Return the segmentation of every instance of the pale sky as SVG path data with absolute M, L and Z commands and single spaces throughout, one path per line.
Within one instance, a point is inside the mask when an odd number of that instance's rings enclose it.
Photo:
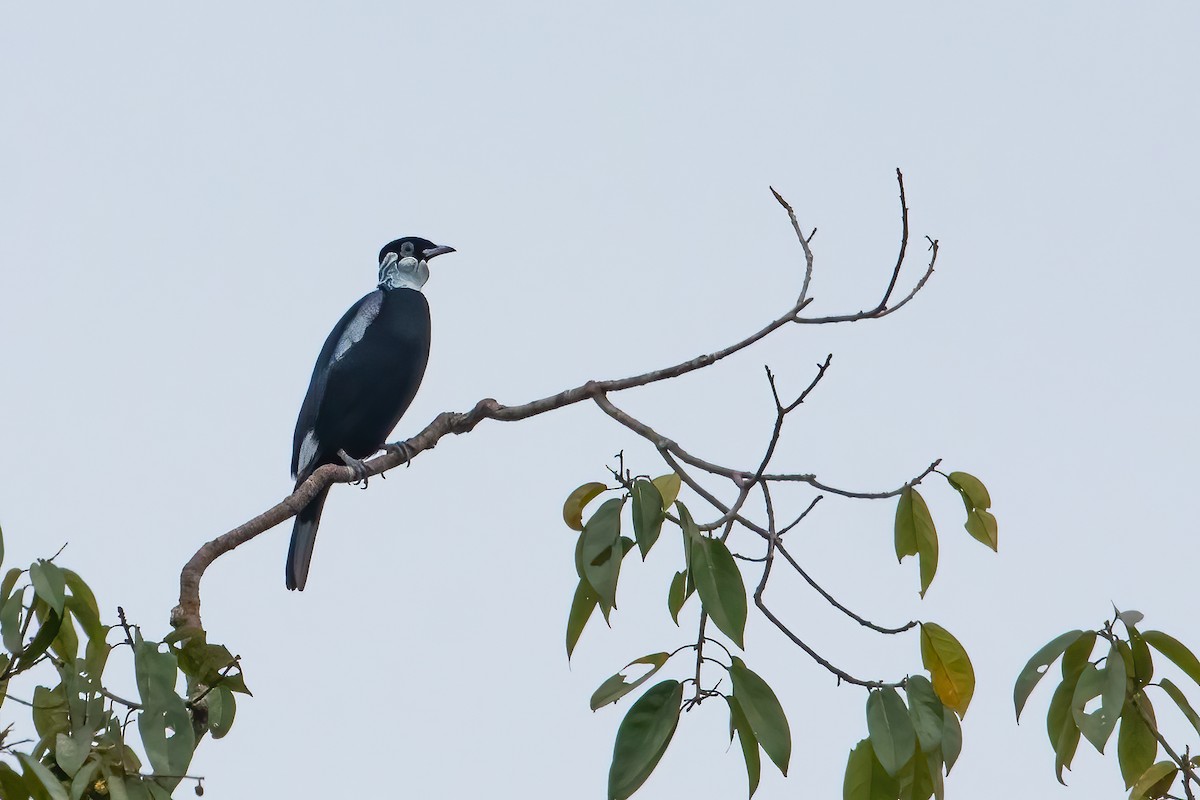
M 942 241 L 938 273 L 910 307 L 877 323 L 789 330 L 710 370 L 613 400 L 703 458 L 755 466 L 773 419 L 761 365 L 770 363 L 786 392 L 799 391 L 829 351 L 832 371 L 786 431 L 775 465 L 852 489 L 892 489 L 937 457 L 986 481 L 1001 528 L 997 556 L 963 532 L 960 500 L 941 482 L 925 490 L 942 538 L 940 574 L 922 601 L 914 561 L 894 562 L 891 503 L 826 502 L 791 538 L 791 551 L 849 607 L 885 625 L 923 618 L 945 625 L 971 652 L 979 683 L 947 794 L 959 798 L 1122 796 L 1117 763 L 1082 744 L 1066 790 L 1057 786 L 1043 724 L 1050 688 L 1035 693 L 1020 728 L 1012 723 L 1011 684 L 1027 657 L 1062 630 L 1099 625 L 1115 604 L 1200 647 L 1194 596 L 1195 376 L 1196 220 L 1200 215 L 1199 9 L 1190 3 L 820 4 L 371 3 L 7 5 L 0 33 L 0 226 L 0 326 L 5 378 L 0 396 L 0 513 L 9 567 L 69 546 L 60 560 L 86 576 L 111 619 L 120 604 L 151 638 L 165 635 L 181 566 L 198 546 L 286 496 L 292 429 L 320 343 L 345 309 L 374 286 L 377 249 L 399 235 L 420 235 L 458 248 L 432 265 L 433 353 L 422 389 L 397 434 L 412 435 L 443 409 L 465 410 L 483 396 L 518 403 L 587 381 L 636 373 L 726 346 L 783 312 L 800 287 L 801 252 L 767 185 L 778 187 L 817 234 L 813 313 L 851 312 L 877 303 L 893 261 L 899 226 L 893 168 L 906 172 L 914 256 L 901 288 L 920 275 L 925 233 Z M 669 622 L 664 597 L 680 554 L 663 540 L 646 564 L 627 563 L 612 631 L 591 623 L 569 667 L 562 635 L 576 577 L 560 502 L 624 450 L 635 472 L 664 473 L 652 450 L 589 405 L 517 424 L 485 423 L 363 491 L 335 486 L 325 512 L 307 591 L 287 593 L 282 575 L 290 522 L 218 561 L 202 584 L 209 635 L 242 656 L 250 689 L 228 738 L 202 745 L 190 773 L 206 775 L 206 797 L 603 797 L 615 729 L 629 702 L 591 714 L 587 699 L 603 679 L 634 658 L 695 639 L 695 601 L 681 630 Z M 745 660 L 778 690 L 793 726 L 792 778 L 765 766 L 758 798 L 840 797 L 845 755 L 865 733 L 865 692 L 836 682 L 752 611 Z M 884 642 L 836 614 L 786 572 L 772 580 L 771 601 L 812 645 L 854 674 L 894 679 L 921 668 L 916 634 Z M 719 701 L 686 715 L 664 760 L 637 798 L 744 796 L 745 774 Z M 1181 745 L 1189 729 L 1163 700 L 1158 717 Z M 812 498 L 799 489 L 778 499 L 785 517 Z M 663 677 L 687 677 L 686 658 Z

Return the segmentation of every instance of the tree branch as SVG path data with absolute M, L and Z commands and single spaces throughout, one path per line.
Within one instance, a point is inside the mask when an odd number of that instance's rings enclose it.
M 905 299 L 888 309 L 885 304 L 894 288 L 908 240 L 907 209 L 902 197 L 903 228 L 900 260 L 894 269 L 882 304 L 873 309 L 855 314 L 805 319 L 799 315 L 813 300 L 808 295 L 813 269 L 813 258 L 809 244 L 813 234 L 804 237 L 790 205 L 772 188 L 773 194 L 788 212 L 805 256 L 805 274 L 800 295 L 791 307 L 756 332 L 724 348 L 667 367 L 624 378 L 588 382 L 546 397 L 508 407 L 490 398 L 480 399 L 468 413 L 446 412 L 437 415 L 423 430 L 403 443 L 403 452 L 388 452 L 367 462 L 367 477 L 379 474 L 402 464 L 437 445 L 444 436 L 467 434 L 485 419 L 506 422 L 522 420 L 593 398 L 604 410 L 607 394 L 675 378 L 712 365 L 749 347 L 789 323 L 818 324 L 845 322 L 885 316 L 911 300 L 921 289 L 932 272 L 937 253 L 936 241 L 931 240 L 933 255 L 925 275 Z M 177 627 L 194 626 L 202 629 L 200 610 L 200 584 L 205 571 L 219 557 L 297 514 L 316 494 L 331 484 L 353 482 L 357 476 L 346 466 L 327 465 L 320 468 L 286 498 L 255 517 L 201 546 L 180 571 L 180 603 L 171 613 L 171 623 Z M 674 455 L 695 467 L 734 479 L 740 485 L 747 475 L 692 459 L 673 443 L 659 444 L 660 437 L 650 431 L 665 459 Z M 902 490 L 880 493 L 845 492 L 820 484 L 813 475 L 760 475 L 752 473 L 758 481 L 801 481 L 828 492 L 850 497 L 891 497 Z M 736 514 L 735 520 L 764 536 L 765 530 Z M 692 480 L 689 485 L 711 501 L 716 500 Z M 730 509 L 716 501 L 713 505 L 727 515 Z M 897 172 L 903 196 L 903 177 Z

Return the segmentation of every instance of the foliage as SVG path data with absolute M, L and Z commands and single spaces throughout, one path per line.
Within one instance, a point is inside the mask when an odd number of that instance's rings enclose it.
M 730 528 L 721 536 L 718 525 L 700 526 L 679 496 L 681 479 L 675 472 L 652 479 L 623 472 L 623 468 L 611 470 L 617 486 L 590 481 L 570 493 L 563 506 L 564 522 L 579 534 L 574 551 L 578 583 L 568 614 L 566 645 L 569 659 L 596 608 L 607 622 L 617 606 L 617 590 L 624 558 L 636 548 L 643 560 L 667 528 L 677 532 L 665 538 L 677 544 L 680 570 L 674 573 L 666 592 L 668 612 L 675 623 L 691 595 L 699 596 L 697 641 L 636 658 L 597 687 L 589 703 L 594 711 L 637 691 L 682 652 L 695 655 L 684 675 L 654 684 L 635 700 L 617 729 L 607 795 L 613 800 L 628 798 L 646 781 L 666 752 L 683 712 L 713 697 L 723 697 L 730 711 L 729 735 L 738 737 L 747 773 L 749 796 L 753 796 L 761 779 L 762 753 L 786 776 L 792 756 L 791 732 L 785 710 L 769 683 L 733 650 L 746 650 L 744 638 L 750 599 L 742 573 L 728 543 Z M 919 649 L 926 674 L 911 674 L 894 683 L 850 680 L 867 689 L 866 716 L 868 736 L 850 752 L 843 789 L 846 800 L 921 800 L 944 796 L 943 778 L 953 766 L 962 747 L 961 721 L 974 693 L 975 675 L 968 655 L 957 639 L 937 623 L 920 622 Z M 919 594 L 924 595 L 936 573 L 937 532 L 927 505 L 912 483 L 899 490 L 894 535 L 897 557 L 916 555 L 921 561 Z M 987 491 L 978 479 L 961 471 L 942 476 L 965 500 L 968 534 L 994 549 L 998 540 Z M 711 682 L 703 679 L 703 667 L 719 668 L 724 677 Z M 607 493 L 611 495 L 584 520 L 588 505 Z M 766 581 L 765 574 L 753 598 L 759 604 Z M 768 542 L 768 557 L 780 544 L 778 535 Z M 710 621 L 726 641 L 707 635 Z M 917 626 L 914 622 L 902 628 L 881 632 L 899 633 Z M 633 538 L 621 534 L 627 519 Z
M 118 625 L 104 625 L 94 593 L 77 573 L 58 564 L 56 557 L 37 560 L 26 569 L 10 567 L 0 584 L 0 633 L 6 653 L 0 655 L 0 708 L 13 709 L 18 703 L 30 709 L 34 738 L 12 740 L 26 731 L 10 721 L 0 734 L 0 753 L 13 761 L 0 761 L 0 796 L 8 800 L 98 800 L 146 800 L 168 798 L 185 776 L 196 746 L 207 733 L 218 739 L 229 733 L 236 711 L 235 692 L 248 694 L 238 661 L 224 646 L 208 643 L 202 631 L 176 630 L 160 642 L 146 641 L 137 627 L 129 625 L 120 609 Z M 127 700 L 105 687 L 105 673 L 113 650 L 130 647 L 138 700 Z M 129 742 L 129 725 L 135 720 L 142 756 Z M 175 689 L 182 675 L 187 689 L 182 697 Z M 108 643 L 114 632 L 124 635 L 120 642 Z M 196 793 L 204 792 L 197 779 Z
M 1200 782 L 1195 769 L 1200 766 L 1200 758 L 1190 756 L 1190 748 L 1174 748 L 1160 732 L 1150 690 L 1158 690 L 1175 704 L 1180 714 L 1200 736 L 1200 717 L 1179 686 L 1166 676 L 1155 682 L 1154 652 L 1158 653 L 1186 676 L 1190 685 L 1200 686 L 1200 661 L 1185 645 L 1167 633 L 1156 630 L 1140 631 L 1141 612 L 1114 610 L 1114 617 L 1097 630 L 1071 630 L 1056 637 L 1036 652 L 1021 671 L 1014 686 L 1014 704 L 1018 721 L 1033 691 L 1055 662 L 1061 660 L 1061 679 L 1052 696 L 1047 713 L 1047 732 L 1055 757 L 1055 775 L 1064 786 L 1063 769 L 1069 769 L 1082 737 L 1102 754 L 1120 722 L 1117 738 L 1117 755 L 1122 777 L 1131 800 L 1149 800 L 1167 796 L 1178 778 L 1184 793 L 1189 799 Z M 1160 747 L 1167 759 L 1158 761 Z

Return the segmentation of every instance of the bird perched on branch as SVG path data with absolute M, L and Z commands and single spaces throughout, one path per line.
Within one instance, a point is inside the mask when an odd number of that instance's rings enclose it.
M 327 338 L 314 367 L 310 384 L 296 423 L 291 469 L 297 487 L 322 465 L 339 463 L 350 467 L 361 479 L 367 476 L 362 460 L 387 447 L 385 440 L 410 405 L 422 380 L 428 359 L 431 329 L 428 303 L 421 290 L 429 276 L 428 260 L 455 250 L 414 236 L 393 240 L 379 252 L 378 288 L 355 303 L 342 317 Z M 287 588 L 304 590 L 321 513 L 329 489 L 325 487 L 296 515 L 286 569 Z

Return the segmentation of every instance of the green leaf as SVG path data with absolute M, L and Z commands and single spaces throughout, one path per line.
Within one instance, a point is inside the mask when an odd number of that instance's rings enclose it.
M 1176 639 L 1161 631 L 1151 630 L 1140 634 L 1145 642 L 1170 660 L 1200 686 L 1200 661 L 1189 649 Z
M 70 800 L 67 790 L 48 768 L 32 757 L 23 753 L 18 753 L 17 757 L 23 767 L 27 785 L 31 778 L 36 780 L 52 800 Z
M 752 797 L 757 789 L 761 779 L 761 762 L 759 752 L 759 743 L 745 714 L 738 700 L 731 696 L 725 696 L 730 709 L 730 717 L 731 739 L 733 730 L 737 733 L 742 750 L 748 778 L 748 797 Z
M 221 739 L 228 733 L 232 726 L 236 713 L 236 699 L 232 691 L 225 687 L 219 686 L 211 691 L 207 697 L 208 703 L 208 727 L 213 739 Z
M 68 776 L 74 776 L 79 770 L 90 753 L 91 747 L 91 741 L 82 741 L 71 736 L 66 733 L 58 733 L 55 738 L 54 758 L 57 764 Z
M 99 761 L 94 760 L 89 762 L 76 772 L 72 780 L 69 793 L 71 800 L 80 800 L 94 787 L 95 781 L 101 765 Z
M 672 738 L 678 722 L 684 686 L 676 680 L 666 680 L 650 688 L 633 704 L 618 728 L 608 782 L 608 796 L 610 800 L 624 800 L 632 795 L 645 781 L 656 767 Z
M 749 669 L 739 657 L 733 655 L 730 673 L 734 688 L 734 696 L 740 704 L 755 736 L 766 753 L 786 777 L 791 753 L 791 740 L 790 729 L 782 707 L 770 686 L 758 675 Z
M 1130 789 L 1145 772 L 1153 765 L 1158 749 L 1158 742 L 1152 728 L 1148 726 L 1142 714 L 1131 702 L 1126 702 L 1121 715 L 1120 730 L 1118 736 L 1118 759 L 1122 776 L 1126 789 Z M 1138 703 L 1150 716 L 1154 720 L 1153 708 L 1148 698 L 1142 695 Z
M 1079 732 L 1071 712 L 1071 703 L 1080 673 L 1073 673 L 1062 681 L 1053 694 L 1047 714 L 1047 733 L 1050 743 L 1056 754 L 1056 774 L 1059 782 L 1065 786 L 1061 770 L 1070 768 L 1080 736 Z
M 724 633 L 740 648 L 744 649 L 744 631 L 748 610 L 747 596 L 740 571 L 724 542 L 714 537 L 701 536 L 693 548 L 691 573 L 703 607 L 718 628 Z
M 634 483 L 632 494 L 632 511 L 635 539 L 644 560 L 659 537 L 665 516 L 662 496 L 656 486 L 648 480 L 640 479 Z
M 1149 648 L 1141 634 L 1130 624 L 1128 630 L 1130 637 L 1130 644 L 1133 666 L 1133 676 L 1135 685 L 1139 688 L 1148 684 L 1153 677 L 1154 673 L 1153 659 Z
M 690 594 L 686 591 L 688 580 L 687 569 L 675 574 L 670 585 L 668 596 L 668 609 L 675 624 L 679 626 L 678 615 Z
M 581 555 L 583 574 L 596 593 L 602 609 L 615 608 L 615 594 L 623 552 L 619 541 L 621 508 L 624 502 L 622 498 L 613 498 L 604 502 L 584 526 L 581 538 Z
M 1167 793 L 1177 777 L 1178 769 L 1173 761 L 1161 761 L 1151 766 L 1137 781 L 1131 791 L 1130 800 L 1149 800 L 1162 797 Z
M 28 800 L 30 796 L 22 776 L 6 763 L 0 762 L 0 796 L 8 800 Z
M 566 647 L 569 660 L 591 615 L 598 604 L 598 596 L 587 582 L 581 579 L 577 586 L 572 602 L 569 613 L 566 632 Z
M 866 715 L 869 738 L 875 754 L 889 775 L 897 776 L 905 764 L 911 759 L 916 747 L 916 734 L 906 706 L 895 689 L 889 688 L 870 691 L 866 705 Z
M 943 721 L 942 742 L 941 747 L 947 776 L 960 755 L 962 746 L 962 733 L 960 721 L 957 716 L 951 709 L 943 707 Z
M 15 655 L 19 655 L 23 649 L 23 642 L 21 630 L 21 612 L 23 608 L 24 587 L 19 591 L 15 592 L 9 597 L 0 610 L 0 632 L 5 648 Z
M 1114 646 L 1103 670 L 1091 664 L 1085 666 L 1080 676 L 1072 698 L 1071 709 L 1075 723 L 1083 735 L 1102 754 L 1107 741 L 1114 729 L 1124 703 L 1125 687 L 1125 664 Z M 1096 697 L 1101 697 L 1101 707 L 1090 713 L 1085 711 L 1086 706 Z M 1117 676 L 1120 680 L 1119 690 L 1115 688 Z
M 925 622 L 920 624 L 921 634 L 921 652 L 923 665 L 930 674 L 933 688 L 944 704 L 954 710 L 960 718 L 964 716 L 972 698 L 975 686 L 975 678 L 973 667 L 965 650 L 955 637 L 938 624 Z
M 652 480 L 652 482 L 662 497 L 664 511 L 670 508 L 677 500 L 681 487 L 681 481 L 680 476 L 674 473 L 669 473 L 658 477 Z
M 996 551 L 998 547 L 998 526 L 995 517 L 988 510 L 992 502 L 986 488 L 979 479 L 965 472 L 954 472 L 947 476 L 948 482 L 960 493 L 967 511 L 967 519 L 964 527 L 972 537 Z
M 1079 676 L 1089 661 L 1096 641 L 1098 637 L 1096 631 L 1086 631 L 1080 638 L 1066 649 L 1061 664 L 1062 673 L 1064 680 L 1070 679 L 1073 687 Z
M 1191 705 L 1181 690 L 1172 682 L 1168 679 L 1164 678 L 1159 681 L 1159 685 L 1174 701 L 1184 715 L 1192 725 L 1199 735 L 1200 733 L 1200 717 Z
M 935 575 L 938 561 L 938 546 L 936 530 L 927 505 L 919 493 L 909 485 L 902 492 L 898 503 L 895 521 L 895 545 L 898 561 L 909 555 L 918 555 L 920 563 L 921 597 L 925 594 Z
M 562 513 L 563 518 L 568 527 L 576 531 L 583 531 L 582 513 L 585 507 L 589 502 L 607 489 L 604 483 L 588 482 L 573 490 L 564 503 Z
M 900 790 L 899 782 L 885 771 L 875 754 L 870 739 L 862 739 L 850 753 L 847 764 L 843 787 L 843 800 L 895 800 Z
M 71 593 L 66 602 L 66 606 L 80 623 L 89 639 L 102 638 L 107 634 L 107 628 L 101 622 L 98 604 L 90 588 L 77 573 L 68 569 L 62 570 L 67 585 Z
M 960 493 L 969 512 L 972 508 L 987 509 L 991 507 L 991 498 L 985 486 L 979 479 L 972 475 L 961 471 L 950 472 L 946 479 Z
M 668 661 L 669 653 L 661 652 L 647 655 L 630 662 L 624 669 L 637 665 L 649 665 L 651 668 L 631 683 L 626 682 L 626 676 L 620 672 L 606 679 L 593 694 L 590 700 L 590 707 L 593 712 L 610 703 L 615 703 L 627 694 L 643 684 L 660 669 Z
M 910 716 L 922 751 L 932 753 L 941 746 L 944 726 L 944 706 L 934 691 L 932 685 L 928 679 L 920 675 L 913 675 L 908 678 L 905 688 Z
M 61 569 L 50 561 L 39 559 L 30 566 L 29 572 L 35 595 L 43 600 L 58 616 L 62 615 L 66 595 L 65 591 L 66 587 L 65 578 Z
M 189 765 L 195 745 L 195 736 L 186 706 L 174 689 L 178 674 L 178 660 L 172 652 L 159 652 L 157 643 L 145 642 L 138 633 L 135 637 L 134 652 L 135 675 L 143 707 L 138 717 L 138 727 L 146 754 L 155 772 L 167 775 L 183 775 Z
M 1056 637 L 1037 651 L 1030 659 L 1018 676 L 1014 689 L 1014 702 L 1018 723 L 1022 711 L 1033 690 L 1041 679 L 1049 671 L 1049 666 L 1083 635 L 1082 630 L 1073 630 Z
M 57 636 L 63 621 L 59 615 L 50 610 L 49 616 L 40 624 L 36 635 L 20 656 L 18 668 L 22 669 L 29 666 L 38 658 L 47 651 Z M 39 607 L 36 600 L 34 609 Z

